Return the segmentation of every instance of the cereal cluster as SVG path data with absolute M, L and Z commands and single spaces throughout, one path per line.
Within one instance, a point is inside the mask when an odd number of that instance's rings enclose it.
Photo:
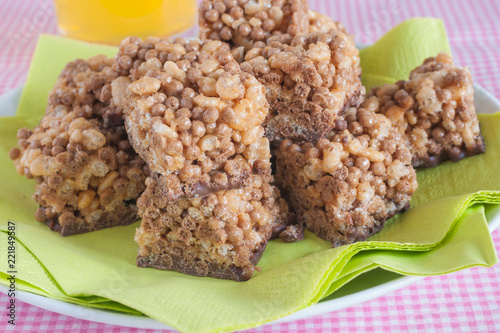
M 453 65 L 452 59 L 449 55 L 442 53 L 436 57 L 427 59 L 423 64 L 412 71 L 408 81 L 401 81 L 372 89 L 370 96 L 364 104 L 364 108 L 384 114 L 389 118 L 406 140 L 413 157 L 412 162 L 415 167 L 433 167 L 445 160 L 457 161 L 465 157 L 484 152 L 484 148 L 474 104 L 474 92 L 472 79 L 468 68 L 460 68 Z
M 411 197 L 417 186 L 416 174 L 411 164 L 411 154 L 402 137 L 386 117 L 368 110 L 351 108 L 345 116 L 345 131 L 331 131 L 326 137 L 314 142 L 309 142 L 299 145 L 287 139 L 282 141 L 277 153 L 277 184 L 284 189 L 291 206 L 295 208 L 299 220 L 318 236 L 331 242 L 334 247 L 360 241 L 377 232 L 383 227 L 385 221 L 397 213 L 408 209 Z
M 161 195 L 166 190 L 161 175 L 154 173 L 147 180 L 147 189 L 138 201 L 139 213 L 143 219 L 141 227 L 137 229 L 135 238 L 140 248 L 137 262 L 140 267 L 151 267 L 168 270 L 174 270 L 196 276 L 208 276 L 239 281 L 247 280 L 251 277 L 271 235 L 283 229 L 293 216 L 289 213 L 287 204 L 279 195 L 279 190 L 268 183 L 273 178 L 270 174 L 270 164 L 255 165 L 249 186 L 240 189 L 216 192 L 202 198 L 182 199 L 172 204 Z
M 149 172 L 143 161 L 134 151 L 129 144 L 123 121 L 122 109 L 116 106 L 113 101 L 111 80 L 115 77 L 111 69 L 113 61 L 102 56 L 98 56 L 85 61 L 77 59 L 66 66 L 49 96 L 46 112 L 39 125 L 32 131 L 25 128 L 20 129 L 17 136 L 19 145 L 10 151 L 10 158 L 14 160 L 18 173 L 36 181 L 35 192 L 33 196 L 40 206 L 35 215 L 40 222 L 45 222 L 51 229 L 59 231 L 63 236 L 97 230 L 107 227 L 132 223 L 138 220 L 136 200 L 145 188 L 144 182 Z
M 203 0 L 200 5 L 199 14 L 200 38 L 205 39 L 225 41 L 236 47 L 243 47 L 247 50 L 251 49 L 253 44 L 260 41 L 265 42 L 271 35 L 282 33 L 294 36 L 308 32 L 308 5 L 307 0 Z
M 317 32 L 321 32 L 340 31 L 346 33 L 345 27 L 342 23 L 333 20 L 329 17 L 313 10 L 308 10 L 309 28 L 309 33 Z
M 363 99 L 365 92 L 360 80 L 359 52 L 356 48 L 352 37 L 340 31 L 312 33 L 295 37 L 288 35 L 272 36 L 266 43 L 258 42 L 245 55 L 241 68 L 254 76 L 267 87 L 267 98 L 270 105 L 270 113 L 265 123 L 266 135 L 270 141 L 279 141 L 285 139 L 304 141 L 318 140 L 331 130 L 338 127 L 341 117 L 349 107 L 357 107 Z
M 170 178 L 171 200 L 206 195 L 215 191 L 247 186 L 251 175 L 251 165 L 256 161 L 270 160 L 269 141 L 264 136 L 263 123 L 269 111 L 264 86 L 248 73 L 242 72 L 230 52 L 228 44 L 218 41 L 187 41 L 183 39 L 167 40 L 152 38 L 143 41 L 137 38 L 127 38 L 122 43 L 116 59 L 121 70 L 128 70 L 131 76 L 119 78 L 128 89 L 124 93 L 125 121 L 131 144 L 152 170 Z

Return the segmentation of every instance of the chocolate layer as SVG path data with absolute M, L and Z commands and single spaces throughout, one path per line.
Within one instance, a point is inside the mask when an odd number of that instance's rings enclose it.
M 151 174 L 151 178 L 160 185 L 155 187 L 155 195 L 169 202 L 174 202 L 180 199 L 186 198 L 205 197 L 214 192 L 230 190 L 247 187 L 250 183 L 251 173 L 251 169 L 241 170 L 241 173 L 233 176 L 220 172 L 215 171 L 211 172 L 211 177 L 206 177 L 212 179 L 216 179 L 213 174 L 218 173 L 222 176 L 227 177 L 227 181 L 222 183 L 217 183 L 210 181 L 203 181 L 196 177 L 191 178 L 180 184 L 176 175 L 163 175 L 153 172 Z
M 211 277 L 221 279 L 227 279 L 239 282 L 249 280 L 253 274 L 254 270 L 253 266 L 238 267 L 234 265 L 226 266 L 210 262 L 197 259 L 192 260 L 178 255 L 173 255 L 161 254 L 157 256 L 151 255 L 137 258 L 137 265 L 144 268 L 149 267 L 164 270 L 170 270 L 194 276 L 205 277 Z M 253 252 L 250 258 L 250 262 L 252 265 L 256 265 L 260 259 L 264 251 L 268 241 L 265 241 Z
M 63 226 L 59 223 L 58 219 L 48 219 L 44 222 L 51 230 L 59 232 L 61 236 L 68 236 L 80 234 L 117 226 L 123 226 L 131 224 L 139 220 L 140 218 L 137 213 L 137 208 L 135 204 L 132 206 L 121 206 L 114 211 L 105 213 L 95 222 L 91 224 L 87 223 L 69 223 Z

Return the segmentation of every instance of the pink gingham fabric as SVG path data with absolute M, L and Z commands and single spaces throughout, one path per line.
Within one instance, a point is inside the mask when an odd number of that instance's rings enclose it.
M 289 323 L 270 325 L 254 329 L 248 332 L 456 332 L 500 332 L 500 264 L 490 268 L 473 268 L 442 276 L 425 278 L 409 286 L 374 300 L 339 311 Z M 475 81 L 500 99 L 500 1 L 496 0 L 403 0 L 309 0 L 311 7 L 344 23 L 348 30 L 355 35 L 357 43 L 372 43 L 392 27 L 408 18 L 425 16 L 442 18 L 445 23 L 456 63 L 470 67 Z M 42 33 L 58 34 L 52 0 L 0 0 L 0 95 L 24 83 L 38 35 Z M 8 300 L 6 295 L 0 293 L 0 331 L 31 332 L 151 332 L 155 331 L 121 327 L 91 322 L 57 314 L 17 300 L 17 323 L 15 327 L 6 324 L 5 307 Z M 500 230 L 492 233 L 496 248 L 500 254 Z

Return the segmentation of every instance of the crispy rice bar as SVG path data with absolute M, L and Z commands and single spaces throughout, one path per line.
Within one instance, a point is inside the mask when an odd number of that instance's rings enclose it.
M 318 32 L 341 31 L 346 34 L 345 26 L 340 22 L 335 21 L 326 15 L 317 12 L 313 10 L 308 10 L 309 26 L 309 33 Z
M 433 167 L 446 160 L 457 161 L 465 157 L 483 153 L 485 148 L 481 135 L 474 104 L 474 91 L 472 79 L 468 67 L 461 68 L 454 66 L 452 59 L 449 55 L 442 53 L 436 57 L 427 59 L 423 64 L 412 71 L 408 81 L 401 81 L 378 88 L 373 88 L 370 96 L 364 104 L 364 108 L 384 114 L 390 119 L 406 140 L 412 152 L 412 162 L 414 167 Z
M 309 24 L 307 0 L 203 0 L 199 8 L 200 39 L 223 40 L 236 47 L 243 47 L 247 50 L 251 49 L 253 44 L 258 41 L 264 41 L 273 34 L 284 33 L 294 36 L 307 33 Z
M 363 99 L 365 92 L 360 80 L 359 52 L 356 48 L 352 37 L 340 31 L 329 32 L 318 32 L 293 38 L 288 35 L 274 36 L 268 39 L 267 44 L 259 42 L 247 53 L 241 66 L 242 70 L 252 73 L 267 89 L 267 98 L 270 105 L 270 112 L 265 124 L 266 135 L 272 142 L 287 139 L 298 141 L 316 141 L 334 128 L 338 128 L 341 117 L 349 107 L 357 107 Z
M 136 200 L 145 188 L 144 182 L 149 172 L 143 161 L 134 151 L 129 144 L 123 122 L 122 110 L 113 104 L 111 82 L 114 77 L 109 70 L 114 61 L 102 56 L 97 56 L 86 61 L 82 60 L 73 61 L 66 66 L 49 96 L 46 112 L 39 125 L 32 131 L 25 128 L 20 129 L 18 133 L 18 146 L 10 151 L 10 157 L 14 160 L 18 173 L 36 181 L 35 192 L 33 197 L 40 205 L 35 217 L 64 236 L 97 230 L 107 227 L 130 224 L 138 219 Z
M 348 129 L 341 131 L 332 131 L 325 137 L 316 142 L 308 142 L 301 145 L 295 144 L 290 140 L 283 140 L 277 152 L 277 171 L 276 180 L 278 185 L 284 192 L 297 215 L 297 219 L 318 236 L 331 242 L 334 247 L 364 240 L 369 236 L 381 230 L 386 220 L 398 213 L 408 209 L 411 197 L 417 187 L 416 173 L 411 164 L 411 154 L 400 134 L 392 127 L 390 121 L 385 116 L 362 109 L 351 108 L 345 117 Z
M 269 163 L 255 166 L 249 186 L 241 189 L 215 192 L 203 198 L 183 199 L 175 203 L 169 203 L 162 194 L 166 190 L 159 174 L 153 173 L 147 181 L 147 189 L 138 201 L 139 213 L 143 219 L 141 226 L 137 229 L 135 239 L 139 245 L 138 266 L 177 271 L 186 274 L 244 281 L 251 277 L 269 239 L 282 230 L 293 220 L 293 215 L 289 213 L 287 203 L 279 197 L 279 190 L 268 182 L 272 180 Z
M 233 189 L 249 185 L 252 163 L 259 160 L 265 161 L 270 159 L 269 142 L 264 136 L 262 124 L 268 114 L 268 106 L 263 85 L 252 76 L 242 71 L 231 55 L 228 44 L 218 41 L 201 42 L 178 39 L 174 41 L 151 38 L 142 42 L 139 38 L 128 38 L 123 41 L 116 59 L 120 70 L 129 71 L 131 77 L 123 76 L 114 82 L 121 94 L 126 116 L 125 121 L 131 144 L 152 170 L 169 178 L 169 200 L 205 196 L 215 191 Z M 128 85 L 128 93 L 123 91 Z

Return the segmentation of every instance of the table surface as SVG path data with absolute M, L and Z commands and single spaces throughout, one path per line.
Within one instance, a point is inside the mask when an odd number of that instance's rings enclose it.
M 442 276 L 428 277 L 414 284 L 371 301 L 339 311 L 289 323 L 270 325 L 254 329 L 249 332 L 383 332 L 389 331 L 462 332 L 500 332 L 500 264 L 490 268 L 472 268 Z M 309 0 L 310 7 L 341 21 L 360 43 L 372 43 L 392 27 L 404 20 L 413 17 L 435 17 L 444 19 L 455 62 L 470 67 L 475 81 L 500 99 L 500 0 L 479 0 L 475 1 L 459 0 L 350 0 Z M 0 95 L 24 83 L 33 51 L 40 33 L 58 34 L 52 0 L 0 0 Z M 144 330 L 107 325 L 73 318 L 55 313 L 18 301 L 16 326 L 7 325 L 3 309 L 0 325 L 0 331 L 32 332 L 68 332 L 153 332 L 153 330 Z M 500 230 L 492 233 L 496 248 L 500 254 Z M 0 302 L 2 309 L 7 301 L 6 295 L 0 293 Z

